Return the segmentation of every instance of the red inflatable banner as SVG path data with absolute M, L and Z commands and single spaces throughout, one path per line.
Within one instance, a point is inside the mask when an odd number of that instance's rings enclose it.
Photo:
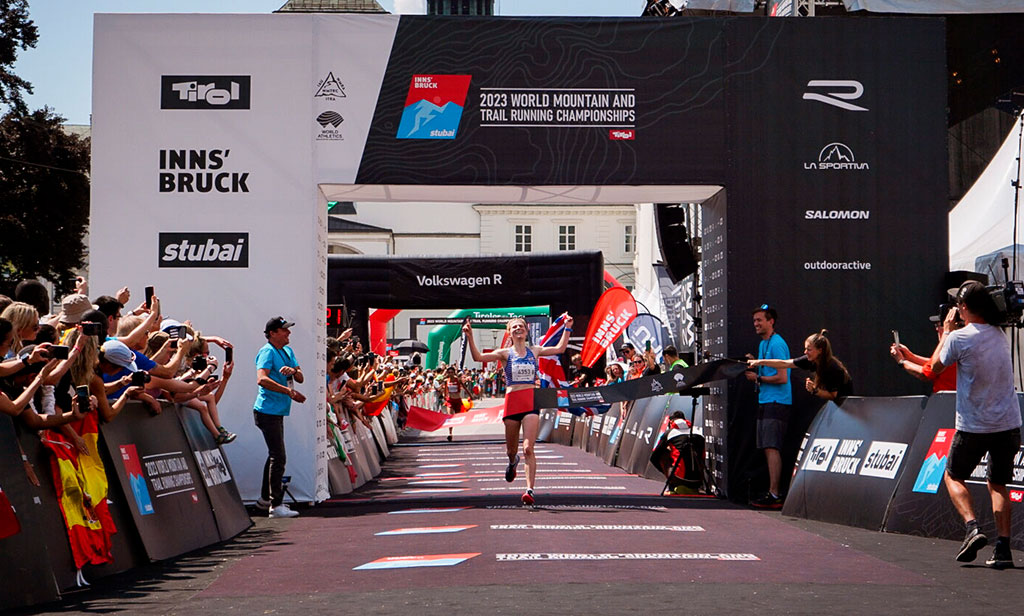
M 623 287 L 612 287 L 604 292 L 599 299 L 591 316 L 582 352 L 582 361 L 585 366 L 592 367 L 597 360 L 637 315 L 638 311 L 636 303 L 630 292 Z

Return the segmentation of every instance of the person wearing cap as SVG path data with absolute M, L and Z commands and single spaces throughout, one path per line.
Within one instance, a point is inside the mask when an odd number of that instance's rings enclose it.
M 71 294 L 62 298 L 61 305 L 61 310 L 57 317 L 58 325 L 62 332 L 71 329 L 76 325 L 82 322 L 83 316 L 88 312 L 94 308 L 90 301 L 85 295 L 79 294 Z
M 756 446 L 764 452 L 769 474 L 769 489 L 767 493 L 752 500 L 750 505 L 761 508 L 780 509 L 783 503 L 780 486 L 782 473 L 781 451 L 783 447 L 791 414 L 792 394 L 788 369 L 765 366 L 759 366 L 754 370 L 748 370 L 745 374 L 747 379 L 754 382 L 758 398 L 756 437 Z M 768 304 L 762 304 L 752 312 L 754 331 L 761 338 L 756 359 L 748 353 L 747 359 L 766 360 L 791 360 L 790 351 L 787 342 L 774 330 L 778 312 Z
M 264 332 L 267 342 L 258 352 L 255 361 L 257 372 L 258 393 L 254 406 L 254 419 L 257 427 L 261 430 L 268 449 L 268 456 L 264 466 L 260 497 L 257 503 L 257 508 L 268 511 L 269 517 L 294 517 L 299 514 L 283 503 L 283 479 L 286 463 L 284 432 L 284 417 L 289 415 L 292 402 L 304 403 L 306 397 L 293 388 L 293 383 L 303 383 L 304 375 L 292 350 L 289 346 L 290 328 L 295 324 L 279 316 L 267 321 Z
M 931 383 L 933 393 L 956 390 L 956 376 L 955 363 L 940 373 L 936 374 L 930 357 L 924 357 L 916 354 L 903 344 L 898 344 L 894 341 L 890 348 L 890 354 L 897 363 L 901 367 L 909 374 L 917 379 Z M 943 330 L 942 315 L 934 315 L 929 318 L 934 327 L 939 340 L 942 340 Z M 954 323 L 957 329 L 963 326 L 963 322 Z
M 1001 322 L 999 311 L 986 286 L 976 281 L 969 281 L 961 285 L 956 295 L 956 306 L 950 309 L 943 322 L 943 332 L 938 346 L 932 356 L 933 372 L 940 374 L 953 364 L 957 364 L 956 429 L 947 459 L 944 482 L 953 504 L 965 523 L 966 536 L 956 556 L 957 562 L 972 562 L 989 540 L 981 531 L 975 517 L 973 499 L 966 485 L 976 467 L 987 453 L 987 483 L 997 535 L 994 552 L 985 564 L 998 569 L 1014 567 L 1014 561 L 1010 548 L 1011 526 L 1011 500 L 1006 486 L 1013 479 L 1014 459 L 1021 446 L 1021 412 L 1016 396 L 1009 341 L 997 324 Z M 961 328 L 955 327 L 958 316 L 966 324 Z

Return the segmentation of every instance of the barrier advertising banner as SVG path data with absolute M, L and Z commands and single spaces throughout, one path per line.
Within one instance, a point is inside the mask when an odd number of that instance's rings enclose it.
M 819 412 L 809 431 L 801 460 L 785 501 L 783 514 L 881 531 L 888 505 L 906 468 L 906 455 L 913 442 L 924 412 L 923 399 L 919 397 L 891 398 L 864 398 L 850 397 L 840 407 L 830 402 Z M 850 499 L 855 494 L 856 506 L 850 506 Z
M 177 414 L 171 406 L 165 406 L 162 413 L 154 416 L 141 404 L 128 404 L 115 421 L 105 424 L 101 428 L 105 444 L 124 494 L 128 496 L 131 513 L 148 555 L 152 560 L 163 560 L 218 542 L 221 538 L 206 489 L 203 473 L 198 467 L 190 444 L 182 430 Z
M 66 533 L 61 522 L 56 528 L 38 523 L 39 516 L 48 513 L 58 518 L 60 514 L 51 495 L 50 500 L 51 508 L 44 507 L 39 497 L 42 492 L 31 480 L 21 456 L 12 418 L 5 414 L 0 414 L 0 506 L 0 552 L 5 555 L 0 560 L 0 575 L 4 581 L 0 586 L 0 608 L 11 608 L 52 601 L 58 599 L 58 589 L 52 570 L 47 548 L 47 532 L 54 533 L 66 543 Z M 38 468 L 33 471 L 34 476 L 47 470 Z M 70 563 L 70 553 L 65 547 L 64 551 Z
M 232 470 L 222 450 L 216 443 L 214 438 L 203 424 L 201 416 L 198 411 L 184 406 L 176 406 L 164 412 L 173 411 L 179 418 L 196 464 L 201 474 L 206 493 L 210 501 L 221 541 L 226 540 L 237 535 L 251 526 L 252 522 L 241 500 Z
M 938 393 L 926 398 L 926 403 L 915 441 L 905 454 L 905 470 L 892 500 L 883 529 L 887 531 L 957 540 L 962 540 L 964 533 L 963 521 L 952 505 L 943 480 L 946 459 L 955 429 L 955 393 Z M 1024 476 L 1024 446 L 1022 452 L 1015 457 L 1013 480 L 1008 486 L 1012 508 L 1012 530 L 1011 544 L 1014 549 L 1024 549 Z M 973 499 L 976 517 L 983 531 L 993 538 L 994 526 L 989 495 L 985 480 L 985 461 L 977 467 L 967 485 Z M 1024 395 L 1017 395 L 1024 417 Z

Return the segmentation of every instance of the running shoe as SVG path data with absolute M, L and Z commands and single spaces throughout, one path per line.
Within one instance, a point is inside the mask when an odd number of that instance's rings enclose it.
M 955 560 L 959 562 L 971 562 L 975 560 L 980 549 L 986 546 L 988 541 L 987 536 L 981 533 L 979 529 L 976 527 L 968 531 L 958 553 L 957 554 Z
M 987 566 L 997 569 L 1006 569 L 1015 567 L 1013 558 L 1009 546 L 1004 544 L 999 544 L 998 541 L 991 557 L 986 562 Z
M 450 433 L 447 437 L 447 441 L 451 442 L 453 439 L 453 437 Z
M 269 512 L 269 518 L 289 518 L 296 517 L 300 514 L 297 511 L 291 510 L 288 504 L 282 504 L 272 508 Z
M 506 482 L 512 482 L 516 478 L 517 468 L 520 461 L 520 457 L 517 453 L 513 460 L 509 464 L 506 469 L 505 474 L 505 478 Z
M 522 496 L 521 499 L 524 506 L 534 506 L 535 501 L 532 489 L 528 489 Z

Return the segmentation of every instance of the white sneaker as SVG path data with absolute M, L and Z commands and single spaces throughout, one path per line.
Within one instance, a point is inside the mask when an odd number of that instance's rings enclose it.
M 269 518 L 288 518 L 297 517 L 299 513 L 290 509 L 287 504 L 282 504 L 272 508 L 269 513 Z

